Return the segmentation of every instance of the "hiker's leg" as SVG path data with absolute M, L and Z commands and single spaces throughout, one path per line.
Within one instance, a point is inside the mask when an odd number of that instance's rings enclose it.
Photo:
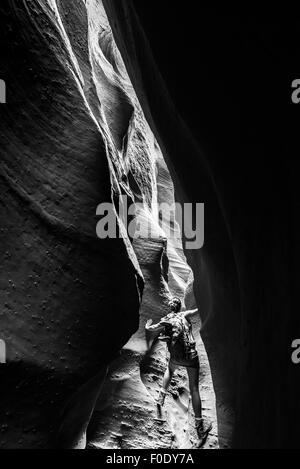
M 169 362 L 166 370 L 164 376 L 163 380 L 162 389 L 166 392 L 169 386 L 172 379 L 173 375 L 175 371 L 175 367 Z
M 199 367 L 195 368 L 187 367 L 188 376 L 189 380 L 189 385 L 192 401 L 193 409 L 195 414 L 195 418 L 197 419 L 201 419 L 202 417 L 202 404 L 200 396 L 199 387 Z
M 207 439 L 208 435 L 212 428 L 212 424 L 211 421 L 202 417 L 202 406 L 199 389 L 199 367 L 194 368 L 187 368 L 188 375 L 189 379 L 189 384 L 192 400 L 193 407 L 195 415 L 195 420 L 197 433 L 199 438 L 200 446 L 201 447 L 204 445 Z
M 162 387 L 160 390 L 157 402 L 160 406 L 163 406 L 167 392 L 167 390 L 172 379 L 175 369 L 175 367 L 169 362 L 164 375 L 163 380 Z

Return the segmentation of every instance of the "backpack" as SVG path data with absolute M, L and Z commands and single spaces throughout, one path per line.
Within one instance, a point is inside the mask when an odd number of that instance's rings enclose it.
M 159 338 L 166 341 L 170 352 L 174 349 L 184 358 L 189 360 L 194 358 L 197 354 L 195 347 L 195 342 L 192 338 L 189 330 L 186 328 L 184 320 L 183 315 L 179 313 L 171 313 L 161 320 L 165 323 L 165 330 L 163 336 Z

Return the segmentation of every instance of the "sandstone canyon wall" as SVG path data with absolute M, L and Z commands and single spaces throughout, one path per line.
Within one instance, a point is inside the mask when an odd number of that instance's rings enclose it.
M 0 367 L 0 448 L 187 448 L 196 447 L 185 372 L 176 372 L 163 416 L 157 413 L 155 402 L 165 365 L 165 347 L 157 344 L 148 352 L 143 328 L 148 317 L 158 321 L 166 312 L 168 299 L 175 294 L 181 297 L 186 307 L 198 307 L 200 314 L 194 325 L 202 364 L 200 381 L 205 412 L 215 424 L 205 447 L 294 447 L 298 446 L 299 380 L 289 358 L 290 343 L 300 323 L 291 302 L 291 290 L 296 284 L 297 234 L 291 234 L 296 212 L 288 209 L 292 192 L 297 186 L 297 171 L 290 171 L 297 156 L 281 132 L 279 112 L 287 110 L 282 97 L 279 108 L 271 98 L 285 79 L 283 69 L 293 71 L 285 45 L 278 47 L 279 29 L 269 20 L 254 22 L 230 13 L 208 13 L 203 6 L 201 17 L 186 8 L 199 54 L 192 61 L 184 60 L 188 39 L 173 28 L 170 12 L 161 20 L 170 34 L 171 47 L 189 82 L 182 95 L 195 109 L 193 135 L 174 107 L 157 67 L 139 19 L 131 0 L 1 0 L 1 76 L 7 83 L 7 105 L 1 105 L 0 160 L 0 338 L 7 343 L 7 364 Z M 187 250 L 183 233 L 175 242 L 168 234 L 168 221 L 157 213 L 156 202 L 205 202 L 205 243 L 203 249 Z M 152 239 L 131 240 L 116 209 L 125 194 L 134 204 L 144 201 L 144 209 L 137 208 L 135 216 L 141 225 L 150 224 L 154 234 Z M 102 202 L 114 202 L 119 239 L 101 239 L 96 237 L 96 207 Z M 266 96 L 262 82 L 271 87 Z M 180 234 L 176 222 L 172 230 Z
M 1 164 L 0 168 L 1 200 L 1 338 L 7 343 L 7 364 L 1 368 L 0 448 L 83 448 L 87 446 L 95 448 L 187 448 L 197 446 L 185 374 L 178 372 L 172 384 L 172 393 L 168 398 L 164 415 L 158 415 L 155 402 L 165 366 L 166 348 L 157 345 L 148 353 L 143 326 L 148 318 L 158 320 L 166 313 L 168 300 L 177 294 L 188 307 L 195 307 L 192 272 L 184 254 L 177 222 L 171 230 L 178 234 L 175 240 L 168 236 L 169 221 L 157 212 L 156 203 L 175 201 L 173 183 L 160 146 L 146 118 L 113 36 L 111 25 L 118 16 L 99 0 L 35 0 L 4 2 L 1 6 L 3 25 L 0 38 L 8 90 L 7 105 L 1 108 Z M 198 332 L 197 343 L 203 364 L 201 376 L 204 410 L 214 422 L 214 428 L 206 446 L 218 447 L 214 394 L 206 352 Z M 137 208 L 135 216 L 141 224 L 150 224 L 154 234 L 151 239 L 131 240 L 117 209 L 124 195 L 133 203 L 144 202 L 144 208 Z M 96 207 L 103 202 L 114 202 L 119 239 L 98 239 L 96 235 Z M 200 329 L 200 317 L 194 325 Z

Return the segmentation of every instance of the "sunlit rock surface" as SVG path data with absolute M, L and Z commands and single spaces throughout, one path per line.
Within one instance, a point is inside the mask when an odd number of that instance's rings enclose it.
M 177 373 L 162 416 L 158 416 L 155 401 L 166 363 L 164 346 L 160 346 L 147 355 L 144 328 L 146 319 L 159 320 L 167 311 L 167 303 L 171 295 L 180 296 L 187 307 L 194 307 L 193 276 L 185 258 L 180 238 L 172 239 L 167 235 L 168 219 L 160 218 L 156 208 L 158 202 L 174 203 L 174 188 L 162 150 L 145 116 L 112 34 L 110 23 L 114 21 L 114 14 L 98 0 L 34 0 L 25 2 L 1 2 L 2 22 L 0 37 L 9 87 L 6 106 L 1 108 L 0 216 L 1 220 L 1 245 L 0 304 L 1 338 L 7 342 L 7 365 L 1 367 L 0 444 L 2 448 L 76 447 L 115 448 L 188 448 L 197 446 L 185 374 L 182 370 Z M 142 239 L 131 242 L 121 219 L 115 212 L 121 239 L 101 240 L 96 237 L 96 208 L 100 203 L 114 201 L 116 209 L 125 194 L 133 202 L 144 202 L 144 208 L 137 208 L 137 221 L 150 224 L 154 234 L 151 240 Z M 197 333 L 197 344 L 202 361 L 201 384 L 205 414 L 213 420 L 215 426 L 205 446 L 217 447 L 217 428 L 213 391 L 208 362 L 202 341 Z M 97 400 L 96 408 L 89 429 L 88 424 Z M 194 328 L 199 331 L 200 317 Z M 173 230 L 180 236 L 176 223 Z

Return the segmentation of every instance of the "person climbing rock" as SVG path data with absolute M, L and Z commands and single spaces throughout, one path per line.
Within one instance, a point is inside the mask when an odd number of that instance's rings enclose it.
M 202 404 L 199 389 L 199 376 L 200 366 L 198 354 L 196 348 L 196 343 L 193 334 L 190 318 L 198 312 L 198 310 L 181 311 L 181 299 L 174 297 L 169 303 L 170 313 L 161 319 L 159 323 L 153 324 L 152 319 L 148 320 L 145 326 L 146 331 L 159 334 L 158 339 L 167 343 L 169 354 L 168 364 L 164 375 L 162 387 L 157 401 L 158 405 L 163 406 L 169 385 L 171 381 L 176 368 L 180 366 L 186 368 L 189 380 L 189 385 L 196 424 L 196 428 L 201 445 L 205 444 L 208 434 L 212 428 L 212 423 L 208 420 L 203 418 L 202 411 Z

